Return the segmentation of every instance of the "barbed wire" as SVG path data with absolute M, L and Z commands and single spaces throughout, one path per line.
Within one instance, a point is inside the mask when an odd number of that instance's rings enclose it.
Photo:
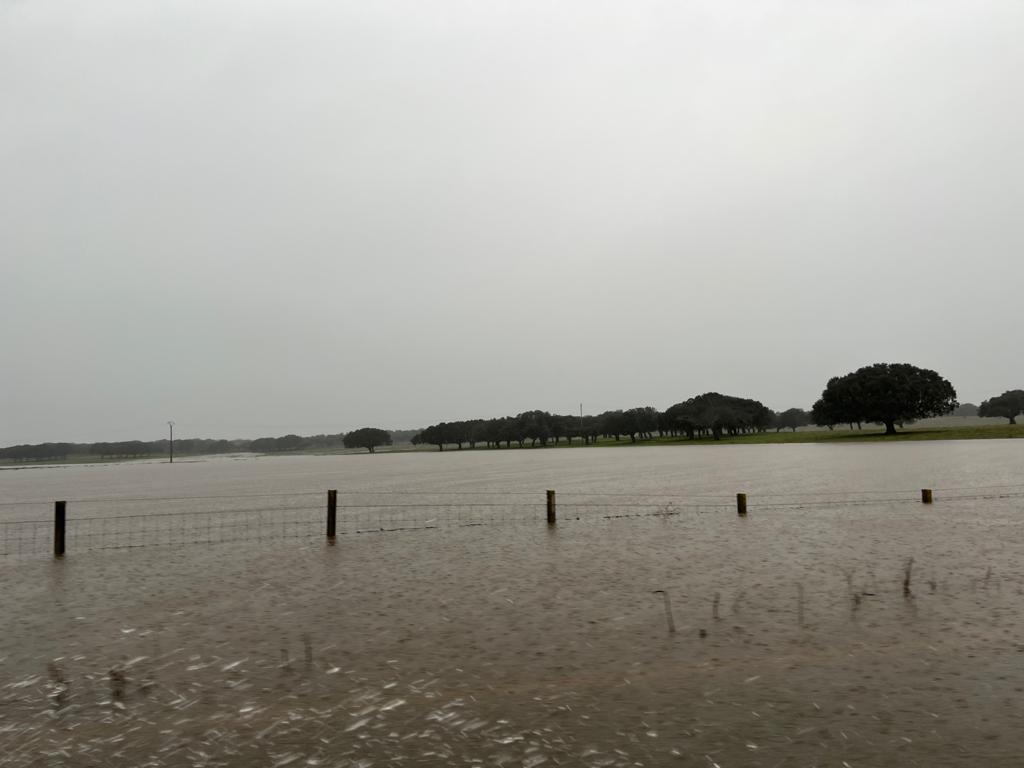
M 1024 492 L 1021 493 L 984 494 L 971 495 L 951 496 L 940 495 L 942 496 L 936 496 L 936 499 L 946 501 L 969 500 L 984 500 L 999 499 L 1024 498 Z
M 77 517 L 72 518 L 76 521 L 109 520 L 126 520 L 143 518 L 147 519 L 165 517 L 183 517 L 207 515 L 224 515 L 231 514 L 268 512 L 321 511 L 325 508 L 322 504 L 314 507 L 290 507 L 232 508 L 210 510 L 163 512 L 141 513 L 114 515 Z
M 1024 488 L 1024 484 L 1004 484 L 1002 485 L 997 485 L 977 486 L 954 488 L 937 488 L 933 490 L 946 492 L 951 491 L 972 491 L 988 489 L 1011 488 Z
M 764 493 L 748 494 L 752 496 L 771 498 L 808 497 L 829 496 L 858 496 L 863 495 L 886 494 L 919 493 L 921 489 L 884 489 L 880 490 L 868 490 L 854 491 L 850 490 L 836 491 L 791 492 L 773 493 Z
M 867 506 L 879 504 L 912 503 L 917 504 L 921 503 L 919 498 L 891 497 L 878 499 L 839 499 L 785 503 L 778 502 L 765 504 L 752 500 L 748 500 L 748 508 L 753 509 L 805 509 L 814 507 Z

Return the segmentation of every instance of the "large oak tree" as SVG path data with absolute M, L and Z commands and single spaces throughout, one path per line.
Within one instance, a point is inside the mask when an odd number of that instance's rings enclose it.
M 905 363 L 876 363 L 843 376 L 830 379 L 821 397 L 814 405 L 812 412 L 816 422 L 822 424 L 872 422 L 885 424 L 887 434 L 895 434 L 897 423 L 946 414 L 957 408 L 956 393 L 952 385 L 935 371 L 921 368 Z

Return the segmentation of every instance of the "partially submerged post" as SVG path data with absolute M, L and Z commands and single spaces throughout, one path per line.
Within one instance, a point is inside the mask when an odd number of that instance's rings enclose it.
M 337 490 L 328 490 L 327 515 L 327 529 L 326 534 L 329 541 L 333 543 L 336 537 L 336 522 L 337 500 Z
M 929 504 L 933 503 L 933 493 L 931 489 L 921 489 L 921 500 L 923 504 Z
M 744 493 L 737 493 L 737 512 L 739 516 L 747 516 L 747 495 Z
M 56 501 L 55 506 L 54 529 L 54 553 L 55 557 L 62 557 L 65 552 L 66 505 L 66 501 Z
M 555 490 L 547 490 L 547 523 L 550 525 L 555 525 L 557 521 L 556 514 L 556 503 Z

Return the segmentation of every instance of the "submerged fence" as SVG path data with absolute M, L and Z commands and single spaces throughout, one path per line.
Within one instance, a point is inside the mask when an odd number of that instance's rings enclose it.
M 791 510 L 858 508 L 867 505 L 903 505 L 953 501 L 1024 498 L 1024 485 L 845 493 L 688 496 L 681 494 L 610 494 L 571 492 L 395 492 L 337 491 L 254 495 L 77 499 L 51 502 L 0 502 L 0 521 L 0 556 L 63 554 L 89 550 L 324 537 L 332 543 L 344 535 L 495 525 L 548 525 L 652 517 L 670 518 L 710 513 L 729 513 L 744 517 L 751 513 Z

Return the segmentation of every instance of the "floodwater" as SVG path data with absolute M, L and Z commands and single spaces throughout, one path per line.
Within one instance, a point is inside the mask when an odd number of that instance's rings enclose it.
M 721 766 L 1007 766 L 1024 764 L 1024 619 L 1023 446 L 1012 440 L 839 446 L 800 445 L 606 448 L 212 460 L 0 470 L 0 520 L 45 518 L 54 499 L 68 499 L 69 536 L 79 516 L 194 512 L 206 505 L 266 505 L 257 494 L 293 494 L 320 517 L 326 488 L 339 489 L 341 533 L 333 547 L 314 529 L 299 537 L 70 551 L 61 561 L 33 553 L 0 557 L 0 766 Z M 380 500 L 400 499 L 405 519 L 448 524 L 368 527 Z M 545 525 L 544 491 L 557 489 L 559 524 Z M 735 515 L 735 492 L 749 493 L 749 516 Z M 919 488 L 935 488 L 935 504 L 920 504 Z M 361 525 L 344 527 L 345 515 L 359 511 Z

